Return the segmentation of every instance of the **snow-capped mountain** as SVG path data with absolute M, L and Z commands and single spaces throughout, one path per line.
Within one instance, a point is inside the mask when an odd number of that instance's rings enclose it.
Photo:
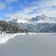
M 29 19 L 30 18 L 20 18 L 22 17 L 18 18 L 16 18 L 18 17 L 14 18 L 11 20 L 12 22 L 21 23 L 26 24 L 24 23 L 31 24 L 37 25 L 35 24 L 39 23 L 56 23 L 56 17 L 48 17 L 44 15 L 40 15 L 40 16 L 33 17 Z
M 56 17 L 48 17 L 44 15 L 40 15 L 42 16 L 36 16 L 35 18 L 31 18 L 29 21 L 34 24 L 35 22 L 35 24 L 40 23 L 56 23 Z
M 27 18 L 14 18 L 10 21 L 9 22 L 13 24 L 20 29 L 25 30 L 27 30 L 29 32 L 56 32 L 56 17 L 48 17 L 44 15 L 39 15 L 41 16 L 37 16 L 29 19 Z

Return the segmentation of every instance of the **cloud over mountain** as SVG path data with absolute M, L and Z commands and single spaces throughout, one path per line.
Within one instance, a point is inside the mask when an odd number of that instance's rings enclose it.
M 47 16 L 50 16 L 55 17 L 56 15 L 56 0 L 6 0 L 2 1 L 2 0 L 0 2 L 0 9 L 1 13 L 0 18 L 2 17 L 5 18 L 10 18 L 10 19 L 14 17 L 20 18 L 19 17 L 25 18 L 29 18 L 36 17 L 38 15 L 43 15 L 43 14 Z M 3 9 L 3 10 L 2 11 L 2 9 Z M 3 16 L 4 16 L 5 17 L 3 17 Z

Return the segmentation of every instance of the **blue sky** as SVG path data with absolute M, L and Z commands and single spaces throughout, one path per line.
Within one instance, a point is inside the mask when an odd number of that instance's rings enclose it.
M 19 18 L 20 17 L 24 18 L 29 17 L 30 18 L 36 16 L 36 15 L 40 15 L 44 14 L 50 16 L 56 16 L 56 0 L 0 0 L 0 19 L 10 19 L 15 17 Z

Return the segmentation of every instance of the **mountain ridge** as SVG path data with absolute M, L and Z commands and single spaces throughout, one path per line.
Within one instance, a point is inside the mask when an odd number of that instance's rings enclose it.
M 24 32 L 37 32 L 35 33 L 40 32 L 56 32 L 56 20 L 55 22 L 56 18 L 46 17 L 48 16 L 42 15 L 41 16 L 37 16 L 33 18 L 27 20 L 25 17 L 25 19 L 21 19 L 20 20 L 17 18 L 14 19 L 14 17 L 11 21 L 7 20 L 9 21 L 2 21 L 4 20 L 0 21 L 0 30 L 2 31 L 6 31 L 8 34 L 8 32 L 11 33 Z M 24 20 L 27 22 L 23 22 L 23 20 Z M 18 21 L 22 20 L 21 22 Z M 1 30 L 1 28 L 2 28 L 2 29 Z

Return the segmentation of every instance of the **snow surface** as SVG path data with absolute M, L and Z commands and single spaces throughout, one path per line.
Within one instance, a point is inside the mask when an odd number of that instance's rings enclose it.
M 4 44 L 0 44 L 0 56 L 56 56 L 56 33 L 39 33 L 35 34 L 31 33 L 27 34 L 29 33 L 25 34 L 27 33 L 18 33 L 19 35 L 12 39 L 11 39 Z
M 18 34 L 4 34 L 6 35 L 3 34 L 1 35 L 0 36 L 0 44 L 6 43 L 9 39 L 14 37 Z
M 16 33 L 14 34 L 4 34 L 0 35 L 0 44 L 2 44 L 6 43 L 9 39 L 13 38 L 18 35 L 27 35 L 25 34 L 29 35 L 28 34 L 32 35 L 33 34 L 37 34 L 35 33 Z

